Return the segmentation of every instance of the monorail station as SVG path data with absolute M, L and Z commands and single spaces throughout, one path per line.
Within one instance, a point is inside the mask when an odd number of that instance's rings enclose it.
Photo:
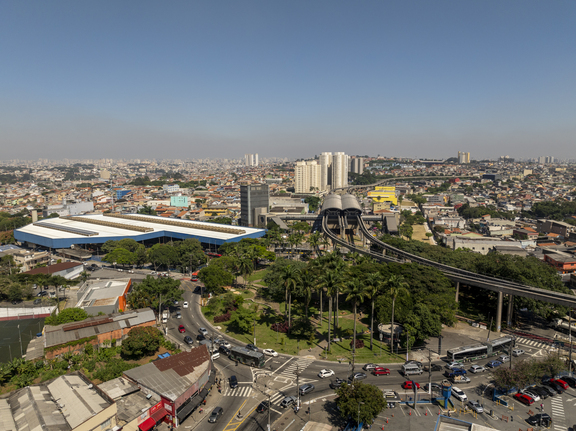
M 31 247 L 43 247 L 51 249 L 59 249 L 82 248 L 88 249 L 95 248 L 109 240 L 120 240 L 126 238 L 130 238 L 136 241 L 148 244 L 193 238 L 208 246 L 213 245 L 218 246 L 228 242 L 237 242 L 245 238 L 259 238 L 265 235 L 266 230 L 252 228 L 186 220 L 170 219 L 164 217 L 135 214 L 106 213 L 93 215 L 70 216 L 41 220 L 15 230 L 14 235 L 16 240 Z

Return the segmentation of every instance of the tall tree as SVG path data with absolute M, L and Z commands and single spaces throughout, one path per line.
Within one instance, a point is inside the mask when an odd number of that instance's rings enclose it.
M 369 298 L 371 302 L 371 318 L 370 341 L 370 349 L 373 350 L 373 344 L 374 322 L 374 312 L 375 302 L 377 297 L 381 292 L 382 287 L 381 276 L 379 273 L 371 273 L 366 276 L 365 283 L 365 290 L 367 298 Z
M 326 294 L 328 298 L 329 305 L 328 328 L 328 351 L 330 351 L 331 339 L 331 317 L 333 306 L 334 298 L 338 291 L 341 285 L 342 281 L 339 273 L 332 271 L 327 271 L 321 278 L 321 282 L 326 289 Z
M 393 351 L 394 335 L 394 319 L 395 303 L 398 296 L 400 295 L 411 296 L 407 289 L 408 285 L 404 280 L 403 276 L 399 276 L 393 273 L 386 282 L 388 289 L 389 294 L 392 299 L 392 307 L 391 330 L 391 351 Z
M 292 291 L 296 289 L 300 275 L 300 271 L 292 265 L 289 265 L 283 268 L 282 277 L 285 290 L 286 298 L 286 304 L 288 315 L 288 324 L 290 327 L 291 321 L 291 299 Z
M 347 287 L 345 291 L 346 297 L 346 301 L 351 302 L 353 306 L 354 317 L 353 340 L 353 344 L 352 351 L 354 355 L 356 351 L 356 337 L 357 319 L 356 321 L 357 313 L 357 306 L 364 300 L 366 293 L 364 287 L 362 283 L 359 279 L 355 278 L 348 282 Z
M 315 284 L 315 278 L 312 273 L 308 270 L 303 270 L 305 271 L 301 272 L 299 281 L 300 283 L 300 291 L 304 297 L 305 303 L 305 314 L 306 320 L 308 320 L 309 306 L 314 288 Z

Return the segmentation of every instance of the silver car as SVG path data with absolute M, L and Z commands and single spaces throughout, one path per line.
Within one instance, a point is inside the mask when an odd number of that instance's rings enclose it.
M 484 412 L 483 407 L 479 402 L 480 401 L 476 401 L 470 400 L 468 403 L 468 407 L 477 413 L 479 413 L 479 414 Z

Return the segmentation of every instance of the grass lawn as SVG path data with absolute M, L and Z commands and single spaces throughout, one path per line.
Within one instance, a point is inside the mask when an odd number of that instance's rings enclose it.
M 268 269 L 263 269 L 265 270 L 260 270 L 255 272 L 248 277 L 248 281 L 252 282 L 263 279 L 266 274 L 267 270 Z M 263 284 L 264 285 L 263 283 L 259 283 L 259 284 Z
M 316 328 L 318 337 L 312 345 L 306 340 L 299 340 L 289 337 L 285 334 L 276 332 L 270 329 L 270 322 L 264 321 L 256 322 L 256 345 L 261 348 L 271 348 L 281 353 L 296 355 L 302 350 L 315 348 L 319 346 L 319 340 L 327 340 L 327 313 L 324 313 L 322 326 Z M 361 334 L 359 333 L 368 329 L 365 325 L 357 322 L 357 338 L 364 341 L 366 347 L 356 350 L 356 362 L 379 362 L 384 363 L 401 362 L 405 360 L 397 355 L 391 355 L 387 346 L 382 344 L 382 352 L 380 348 L 379 340 L 374 339 L 374 351 L 369 349 L 369 333 Z M 330 344 L 332 351 L 328 356 L 328 360 L 337 361 L 341 359 L 348 361 L 352 359 L 350 343 L 352 338 Z M 221 330 L 239 341 L 239 344 L 250 344 L 254 342 L 254 333 L 240 333 L 228 328 L 228 322 L 214 323 L 212 317 L 204 316 L 215 326 L 219 326 Z M 353 320 L 349 318 L 339 318 L 340 333 L 349 329 L 353 329 Z M 294 317 L 298 311 L 293 307 L 292 312 Z M 332 338 L 336 337 L 332 326 L 331 333 Z M 202 307 L 202 312 L 205 313 L 207 307 Z M 322 342 L 322 347 L 327 343 Z M 283 303 L 280 307 L 283 311 Z M 246 305 L 250 305 L 249 301 Z

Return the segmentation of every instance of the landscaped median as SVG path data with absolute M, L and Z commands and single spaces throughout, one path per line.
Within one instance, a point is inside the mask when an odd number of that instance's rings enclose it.
M 280 353 L 295 355 L 310 354 L 317 358 L 343 362 L 352 360 L 352 351 L 351 347 L 354 322 L 350 313 L 342 312 L 339 322 L 339 329 L 335 332 L 332 321 L 331 334 L 333 340 L 330 353 L 326 354 L 328 326 L 327 315 L 325 311 L 320 327 L 318 314 L 306 324 L 304 307 L 292 303 L 292 328 L 286 333 L 287 317 L 284 313 L 284 306 L 280 303 L 279 311 L 263 303 L 258 303 L 258 298 L 251 300 L 254 295 L 252 290 L 235 290 L 213 297 L 206 306 L 201 307 L 204 317 L 223 333 L 237 340 L 240 345 L 255 343 L 260 349 L 273 349 Z M 368 362 L 388 363 L 403 362 L 403 358 L 389 352 L 389 346 L 379 341 L 377 335 L 373 341 L 373 350 L 370 349 L 370 336 L 368 328 L 357 321 L 357 339 L 363 342 L 365 346 L 356 349 L 355 361 L 359 363 Z

